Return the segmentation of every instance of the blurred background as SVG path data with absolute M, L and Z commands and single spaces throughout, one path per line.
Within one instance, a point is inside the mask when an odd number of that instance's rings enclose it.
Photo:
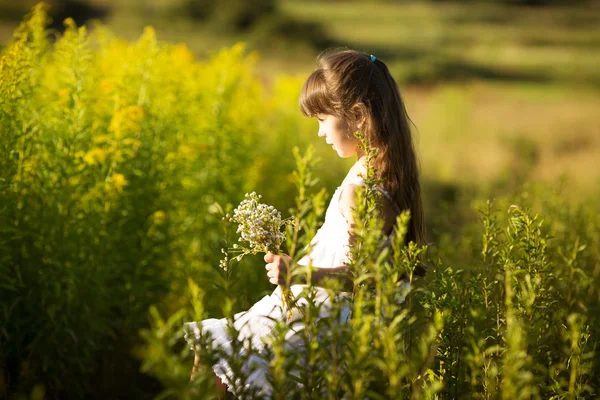
M 238 42 L 248 43 L 247 50 L 259 53 L 257 72 L 267 86 L 281 73 L 304 76 L 310 72 L 319 51 L 331 46 L 346 46 L 374 54 L 389 65 L 403 90 L 409 113 L 418 130 L 417 137 L 425 172 L 446 181 L 486 182 L 514 168 L 540 179 L 556 179 L 566 173 L 578 187 L 589 187 L 598 183 L 600 148 L 600 96 L 600 2 L 592 0 L 531 0 L 439 1 L 363 0 L 359 1 L 245 0 L 49 0 L 53 29 L 62 30 L 64 17 L 71 16 L 78 25 L 100 20 L 118 36 L 130 40 L 137 39 L 146 25 L 154 26 L 159 40 L 187 45 L 196 57 L 205 60 L 222 48 Z M 34 0 L 0 0 L 0 44 L 8 41 L 24 14 L 35 4 Z
M 230 289 L 218 267 L 222 240 L 220 207 L 238 203 L 245 191 L 256 190 L 280 210 L 287 210 L 294 201 L 292 145 L 316 144 L 317 154 L 327 161 L 316 168 L 320 184 L 332 192 L 353 160 L 338 160 L 316 136 L 317 122 L 301 117 L 296 104 L 301 83 L 312 70 L 318 53 L 332 46 L 345 46 L 373 54 L 387 64 L 398 82 L 412 120 L 421 165 L 428 233 L 443 261 L 478 268 L 481 225 L 473 208 L 491 197 L 504 196 L 502 207 L 518 200 L 553 202 L 551 221 L 559 221 L 565 235 L 571 234 L 567 203 L 587 203 L 596 216 L 600 178 L 600 0 L 483 0 L 445 1 L 358 0 L 354 1 L 248 0 L 48 0 L 51 40 L 63 37 L 39 66 L 23 63 L 33 72 L 24 79 L 14 67 L 15 86 L 35 75 L 28 97 L 11 99 L 17 106 L 0 116 L 0 170 L 0 190 L 0 277 L 10 276 L 0 295 L 0 396 L 18 388 L 18 398 L 151 398 L 175 381 L 185 391 L 192 361 L 180 337 L 170 341 L 161 327 L 145 338 L 155 346 L 141 351 L 139 332 L 155 322 L 146 311 L 155 304 L 165 316 L 189 303 L 188 277 L 206 291 L 204 306 L 211 316 L 221 315 L 225 296 L 236 293 L 235 310 L 243 310 L 273 288 L 256 269 L 240 269 Z M 37 2 L 33 0 L 0 0 L 0 48 L 7 46 L 24 16 Z M 99 34 L 87 43 L 74 32 L 62 37 L 67 17 Z M 598 240 L 598 227 L 590 218 L 580 218 L 581 231 Z M 156 349 L 179 346 L 179 364 L 155 362 L 173 359 Z M 557 198 L 522 189 L 537 182 L 547 185 Z M 598 279 L 600 267 L 589 264 L 590 275 Z M 176 319 L 163 324 L 180 328 Z M 154 364 L 141 370 L 142 359 Z M 248 265 L 261 265 L 259 257 Z

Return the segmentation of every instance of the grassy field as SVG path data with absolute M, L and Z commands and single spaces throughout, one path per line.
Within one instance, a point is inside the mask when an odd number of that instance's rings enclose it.
M 322 21 L 333 37 L 352 46 L 379 54 L 391 64 L 401 79 L 448 79 L 461 80 L 474 79 L 546 82 L 554 80 L 567 80 L 587 85 L 600 83 L 600 72 L 597 67 L 600 60 L 600 14 L 598 4 L 591 4 L 587 7 L 575 8 L 554 7 L 544 8 L 508 7 L 496 4 L 482 4 L 409 2 L 403 3 L 353 2 L 342 5 L 330 2 L 284 1 L 284 10 L 303 19 Z
M 335 42 L 377 54 L 395 69 L 399 79 L 435 81 L 472 79 L 546 82 L 557 80 L 564 80 L 585 85 L 600 86 L 600 72 L 597 67 L 600 60 L 600 2 L 594 0 L 584 6 L 531 8 L 488 3 L 458 3 L 452 2 L 434 3 L 419 1 L 393 2 L 380 1 L 325 1 L 281 0 L 280 7 L 282 12 L 299 20 L 319 22 Z M 262 41 L 253 42 L 252 34 L 226 35 L 214 32 L 186 17 L 180 9 L 184 0 L 125 0 L 118 2 L 107 0 L 93 0 L 88 3 L 111 9 L 104 22 L 119 36 L 132 40 L 138 38 L 144 26 L 151 25 L 156 28 L 160 39 L 172 42 L 184 42 L 201 57 L 239 41 L 250 41 L 252 49 L 262 53 L 262 62 L 280 72 L 303 72 L 311 68 L 316 49 L 269 38 L 267 47 Z M 1 18 L 0 27 L 0 43 L 8 41 L 19 21 Z M 18 8 L 10 1 L 4 8 L 18 15 Z M 37 2 L 33 0 L 21 2 L 23 10 Z
M 537 85 L 505 85 L 477 83 L 463 86 L 443 85 L 431 91 L 415 88 L 407 89 L 405 93 L 411 114 L 419 132 L 417 136 L 425 174 L 449 182 L 465 183 L 474 181 L 482 184 L 498 179 L 523 167 L 527 169 L 533 179 L 554 180 L 565 174 L 573 180 L 573 184 L 582 189 L 597 189 L 599 175 L 598 164 L 600 153 L 600 120 L 595 112 L 600 106 L 600 99 L 595 92 L 590 92 L 583 89 L 571 90 L 558 86 L 541 88 Z
M 405 3 L 355 2 L 340 4 L 332 2 L 305 2 L 288 0 L 283 2 L 284 10 L 303 19 L 321 21 L 335 39 L 352 47 L 376 54 L 386 61 L 402 84 L 409 111 L 419 131 L 418 138 L 424 174 L 449 182 L 490 182 L 518 167 L 528 165 L 533 178 L 553 180 L 565 173 L 579 188 L 594 189 L 598 187 L 600 146 L 599 90 L 600 74 L 600 9 L 597 3 L 581 8 L 550 7 L 546 8 L 507 7 L 495 4 L 473 4 L 409 2 Z

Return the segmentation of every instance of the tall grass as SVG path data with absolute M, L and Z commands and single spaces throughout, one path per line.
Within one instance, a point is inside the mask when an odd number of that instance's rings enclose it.
M 272 351 L 252 353 L 269 365 L 276 398 L 487 398 L 594 398 L 598 383 L 593 371 L 598 362 L 596 337 L 599 325 L 593 311 L 598 305 L 598 248 L 588 249 L 582 242 L 595 243 L 598 233 L 588 229 L 598 223 L 598 217 L 587 214 L 593 207 L 579 206 L 547 220 L 525 207 L 506 204 L 505 197 L 496 204 L 489 201 L 480 206 L 479 230 L 470 233 L 474 246 L 468 249 L 429 248 L 403 243 L 408 216 L 405 212 L 398 218 L 392 251 L 381 249 L 380 223 L 370 217 L 372 201 L 359 202 L 356 233 L 361 244 L 352 254 L 355 287 L 351 321 L 340 325 L 337 319 L 341 305 L 334 302 L 333 318 L 318 320 L 318 306 L 313 305 L 304 312 L 304 328 L 289 338 L 290 325 L 282 321 L 274 331 Z M 200 383 L 208 381 L 212 373 L 209 367 L 213 352 L 209 337 L 205 346 L 196 350 L 209 360 Z M 233 389 L 240 398 L 264 398 L 250 385 Z M 537 189 L 540 197 L 549 201 L 540 208 L 550 212 L 558 200 L 545 189 Z M 414 271 L 422 262 L 430 268 L 425 278 L 415 278 Z M 570 222 L 568 233 L 576 238 L 574 244 L 560 233 L 559 225 Z M 178 337 L 183 319 L 174 320 L 170 328 L 172 337 Z M 145 348 L 146 354 L 155 353 L 154 348 L 169 347 L 153 341 Z M 243 363 L 244 357 L 218 354 L 233 363 Z M 212 398 L 214 392 L 204 386 L 196 395 Z M 448 254 L 459 257 L 461 265 L 450 265 Z M 164 366 L 154 358 L 153 369 L 164 372 Z M 406 280 L 413 282 L 409 294 L 401 284 Z M 177 395 L 186 398 L 189 386 L 185 386 Z M 190 296 L 191 303 L 198 308 L 198 299 Z M 584 223 L 579 219 L 585 215 L 593 220 Z M 249 373 L 240 368 L 240 376 L 247 377 Z M 187 356 L 184 352 L 178 355 L 184 363 Z M 310 287 L 304 295 L 311 299 Z M 407 295 L 405 302 L 397 301 Z

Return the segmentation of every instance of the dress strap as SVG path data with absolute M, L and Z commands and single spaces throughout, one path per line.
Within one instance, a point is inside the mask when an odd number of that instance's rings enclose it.
M 396 212 L 399 213 L 401 212 L 400 208 L 396 205 L 391 196 L 388 192 L 379 186 L 375 186 L 374 189 L 378 191 L 384 195 L 390 202 L 393 206 Z M 359 177 L 354 177 L 354 178 L 344 185 L 340 187 L 344 187 L 352 184 L 361 186 L 365 186 L 365 182 L 363 178 Z

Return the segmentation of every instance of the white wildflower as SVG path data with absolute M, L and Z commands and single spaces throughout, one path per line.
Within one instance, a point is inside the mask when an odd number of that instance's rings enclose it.
M 227 253 L 224 248 L 223 250 L 222 248 L 222 253 L 226 255 L 225 256 L 219 263 L 220 268 L 221 268 L 226 272 L 227 272 L 229 263 L 229 258 Z
M 239 254 L 231 259 L 239 262 L 246 254 L 256 254 L 260 252 L 270 252 L 278 254 L 281 245 L 285 238 L 285 234 L 281 232 L 281 227 L 292 222 L 292 219 L 282 220 L 280 212 L 272 206 L 260 203 L 259 199 L 263 197 L 253 192 L 245 194 L 245 198 L 233 212 L 233 215 L 226 214 L 226 220 L 239 224 L 236 231 L 240 236 L 239 240 L 248 243 L 248 247 L 238 245 L 235 243 L 226 255 L 225 259 L 221 261 L 221 268 L 227 271 L 229 261 L 228 256 L 230 253 Z M 282 298 L 282 306 L 289 310 L 288 320 L 291 318 L 291 304 L 293 304 L 293 297 L 290 291 L 285 289 Z
M 240 234 L 240 240 L 248 242 L 249 246 L 249 253 L 268 252 L 278 253 L 281 244 L 285 239 L 285 235 L 281 231 L 281 227 L 289 222 L 281 219 L 281 213 L 273 207 L 265 204 L 259 203 L 259 198 L 263 197 L 254 192 L 250 193 L 246 193 L 245 198 L 233 212 L 233 216 L 227 215 L 229 221 L 238 223 L 238 227 L 236 232 Z

